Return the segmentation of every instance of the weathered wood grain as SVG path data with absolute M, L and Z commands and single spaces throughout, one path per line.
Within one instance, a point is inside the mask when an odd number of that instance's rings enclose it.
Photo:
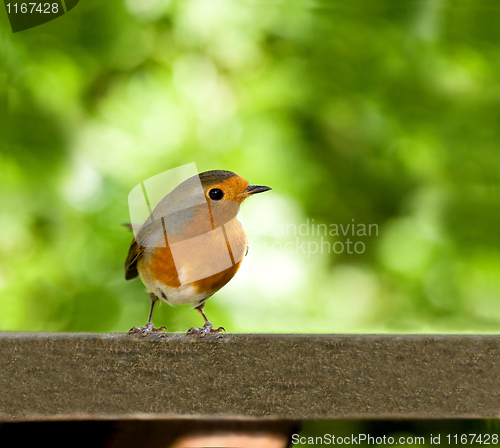
M 196 417 L 219 418 L 256 417 L 304 420 L 308 419 L 441 418 L 498 418 L 500 414 L 500 335 L 325 335 L 235 334 L 208 336 L 203 339 L 177 334 L 156 334 L 145 337 L 122 334 L 85 334 L 11 333 L 0 333 L 0 421 L 160 418 Z

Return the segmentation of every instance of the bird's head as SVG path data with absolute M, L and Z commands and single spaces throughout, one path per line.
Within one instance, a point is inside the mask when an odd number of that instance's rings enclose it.
M 170 242 L 175 242 L 202 234 L 224 225 L 236 217 L 241 203 L 249 196 L 272 189 L 269 187 L 249 184 L 244 178 L 231 171 L 215 170 L 201 173 L 186 180 L 179 185 L 159 202 L 139 233 L 136 237 L 139 243 L 145 246 L 154 246 L 164 241 L 163 232 L 167 233 Z M 201 196 L 203 192 L 205 202 Z
M 199 175 L 206 199 L 212 204 L 222 201 L 233 201 L 239 205 L 247 198 L 251 195 L 271 190 L 270 187 L 258 185 L 251 185 L 242 177 L 233 172 L 229 171 L 216 170 L 202 173 Z
M 271 190 L 269 186 L 251 185 L 242 177 L 233 172 L 229 171 L 216 170 L 202 173 L 199 175 L 205 197 L 209 206 L 215 228 L 222 225 L 234 218 L 238 212 L 240 204 L 251 195 Z

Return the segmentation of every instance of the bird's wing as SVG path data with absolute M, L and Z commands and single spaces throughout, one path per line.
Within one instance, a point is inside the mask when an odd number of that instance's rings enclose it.
M 185 181 L 164 197 L 156 206 L 152 213 L 140 229 L 131 244 L 125 263 L 125 278 L 129 280 L 138 277 L 137 264 L 138 260 L 144 255 L 147 247 L 168 247 L 168 244 L 212 230 L 209 211 L 200 179 L 201 175 L 197 175 Z M 193 228 L 188 223 L 196 217 L 197 225 Z M 189 229 L 193 229 L 194 235 L 189 233 Z M 131 230 L 132 225 L 124 225 Z M 168 242 L 166 236 L 168 234 Z
M 137 265 L 138 260 L 144 255 L 147 247 L 154 247 L 157 240 L 163 236 L 163 230 L 161 222 L 157 221 L 152 224 L 145 223 L 132 241 L 125 263 L 125 277 L 127 281 L 135 278 L 138 276 Z M 132 230 L 132 225 L 123 224 L 131 230 Z M 162 239 L 163 245 L 167 242 L 163 239 Z
M 134 238 L 131 244 L 125 263 L 125 276 L 126 280 L 130 280 L 135 278 L 138 276 L 137 265 L 137 261 L 141 258 L 145 251 L 145 247 L 138 244 Z

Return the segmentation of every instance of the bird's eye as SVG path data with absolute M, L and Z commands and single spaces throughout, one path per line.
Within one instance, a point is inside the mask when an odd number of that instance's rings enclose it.
M 209 196 L 212 200 L 216 200 L 216 201 L 220 200 L 224 197 L 224 193 L 222 190 L 215 188 L 216 189 L 211 189 L 209 192 Z

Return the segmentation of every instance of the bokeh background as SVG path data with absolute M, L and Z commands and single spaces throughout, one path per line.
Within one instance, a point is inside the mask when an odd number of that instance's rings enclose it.
M 207 303 L 206 312 L 215 326 L 224 325 L 230 332 L 463 333 L 494 333 L 500 330 L 500 5 L 492 1 L 385 0 L 352 2 L 312 0 L 272 1 L 214 0 L 83 0 L 69 14 L 44 25 L 13 35 L 5 13 L 0 15 L 0 330 L 121 332 L 146 322 L 150 301 L 140 280 L 125 283 L 123 265 L 132 236 L 120 223 L 129 221 L 127 194 L 145 178 L 194 161 L 200 171 L 223 168 L 237 172 L 252 183 L 270 185 L 274 190 L 247 200 L 241 212 L 250 237 L 250 250 L 237 277 Z M 203 324 L 200 316 L 188 307 L 172 308 L 163 303 L 155 312 L 154 322 L 176 332 Z M 370 235 L 312 235 L 313 225 L 376 225 L 377 233 Z M 327 253 L 332 244 L 348 240 L 364 243 L 363 253 Z M 309 234 L 297 234 L 304 223 Z

